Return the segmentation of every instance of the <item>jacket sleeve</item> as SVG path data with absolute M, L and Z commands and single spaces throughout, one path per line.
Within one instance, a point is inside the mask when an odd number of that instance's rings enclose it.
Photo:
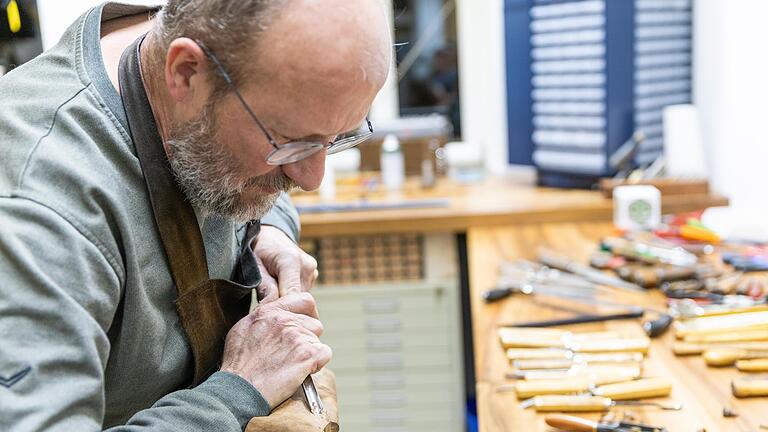
M 42 204 L 26 199 L 0 197 L 0 431 L 102 431 L 105 408 L 104 374 L 110 350 L 107 332 L 117 311 L 125 278 L 120 261 L 85 229 Z M 255 388 L 241 377 L 218 371 L 196 388 L 173 392 L 158 400 L 152 407 L 138 412 L 125 424 L 109 429 L 116 431 L 241 431 L 251 417 L 269 414 L 270 407 Z
M 299 215 L 288 194 L 283 192 L 279 196 L 271 210 L 261 220 L 261 225 L 268 225 L 276 227 L 280 229 L 294 241 L 298 243 L 300 235 L 300 226 Z

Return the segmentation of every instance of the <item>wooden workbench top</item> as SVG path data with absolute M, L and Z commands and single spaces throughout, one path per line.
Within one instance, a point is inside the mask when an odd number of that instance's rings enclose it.
M 416 200 L 443 200 L 446 205 L 420 208 L 306 213 L 301 215 L 302 231 L 304 237 L 409 232 L 465 232 L 471 227 L 550 222 L 601 221 L 611 220 L 613 201 L 602 197 L 599 192 L 593 191 L 540 188 L 522 180 L 494 178 L 475 185 L 459 185 L 442 178 L 435 187 L 423 190 L 415 179 L 410 179 L 402 192 L 388 193 L 384 191 L 366 192 L 360 187 L 340 187 L 333 203 L 348 203 L 395 204 L 412 202 Z M 725 205 L 727 201 L 723 198 L 710 195 L 688 195 L 663 198 L 663 209 L 666 214 L 711 206 Z M 323 200 L 316 194 L 299 193 L 292 197 L 297 206 L 324 204 Z
M 481 293 L 494 285 L 498 273 L 497 266 L 500 261 L 521 258 L 534 259 L 538 246 L 544 246 L 584 262 L 595 249 L 597 240 L 611 232 L 611 224 L 604 222 L 581 222 L 577 223 L 547 223 L 510 227 L 481 227 L 469 229 L 467 238 L 469 261 L 470 291 L 477 387 L 477 407 L 481 432 L 498 432 L 519 431 L 524 432 L 551 431 L 544 423 L 544 415 L 519 408 L 514 392 L 498 392 L 499 385 L 509 383 L 503 378 L 509 364 L 496 336 L 497 324 L 503 322 L 516 322 L 573 316 L 573 313 L 547 307 L 535 298 L 514 297 L 489 305 L 483 303 Z M 670 347 L 674 336 L 670 332 L 663 337 L 653 340 L 649 356 L 645 362 L 646 376 L 662 376 L 673 380 L 672 397 L 660 401 L 680 403 L 685 407 L 680 411 L 663 411 L 654 408 L 632 407 L 614 408 L 613 413 L 632 412 L 645 423 L 665 427 L 671 432 L 701 431 L 714 432 L 758 431 L 761 425 L 768 425 L 768 398 L 738 399 L 731 396 L 730 381 L 740 374 L 733 368 L 718 369 L 708 368 L 700 357 L 675 357 Z M 641 333 L 639 321 L 627 320 L 575 326 L 570 328 L 579 331 L 612 330 Z M 616 301 L 663 308 L 664 300 L 659 292 L 634 294 L 621 292 L 611 298 Z M 723 418 L 722 411 L 727 405 L 740 415 L 735 418 Z

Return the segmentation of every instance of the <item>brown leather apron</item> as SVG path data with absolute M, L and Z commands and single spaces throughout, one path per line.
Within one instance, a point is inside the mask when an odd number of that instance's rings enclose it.
M 193 354 L 194 364 L 194 377 L 191 385 L 196 386 L 219 368 L 226 336 L 230 328 L 249 311 L 252 290 L 256 288 L 261 279 L 251 246 L 259 231 L 259 221 L 249 222 L 241 253 L 233 273 L 237 282 L 220 279 L 209 279 L 205 248 L 201 232 L 193 209 L 176 182 L 170 167 L 141 78 L 140 55 L 141 37 L 125 50 L 121 58 L 119 70 L 119 81 L 122 99 L 128 121 L 130 134 L 136 149 L 148 191 L 156 223 L 177 292 L 177 310 Z

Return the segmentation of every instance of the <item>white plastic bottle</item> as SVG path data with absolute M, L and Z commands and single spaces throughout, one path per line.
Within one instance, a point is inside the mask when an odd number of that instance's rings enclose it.
M 398 190 L 402 188 L 405 180 L 405 165 L 404 156 L 400 148 L 400 144 L 398 138 L 393 134 L 389 134 L 384 139 L 380 159 L 382 178 L 383 183 L 388 190 Z

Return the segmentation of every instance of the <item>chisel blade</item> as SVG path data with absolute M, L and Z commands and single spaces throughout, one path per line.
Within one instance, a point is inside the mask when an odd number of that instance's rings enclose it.
M 316 415 L 320 415 L 323 413 L 324 409 L 322 401 L 317 390 L 312 376 L 310 375 L 302 382 L 302 387 L 303 391 L 308 403 L 309 408 L 312 413 Z

